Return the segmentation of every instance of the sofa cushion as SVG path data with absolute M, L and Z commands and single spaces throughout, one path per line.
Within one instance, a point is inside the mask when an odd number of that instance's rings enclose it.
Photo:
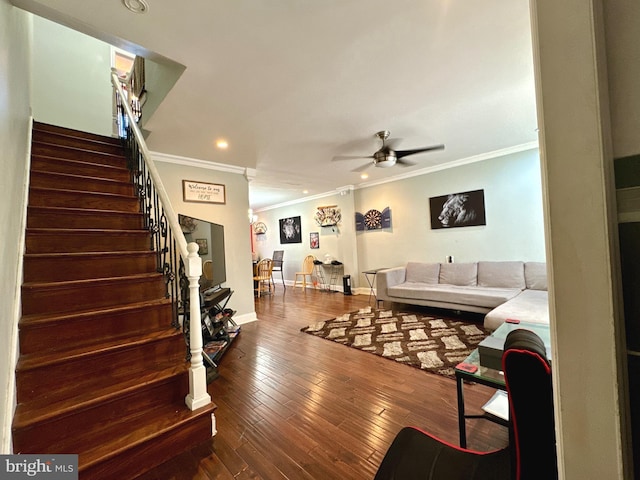
M 477 263 L 445 263 L 440 265 L 439 284 L 445 284 L 463 286 L 473 286 L 477 285 Z
M 495 308 L 486 314 L 484 321 L 484 327 L 490 330 L 494 330 L 504 323 L 508 319 L 516 319 L 525 322 L 549 324 L 548 292 L 541 290 L 532 290 L 526 289 L 513 298 Z
M 440 264 L 436 263 L 409 262 L 406 267 L 406 282 L 418 282 L 430 284 L 437 284 L 439 280 Z
M 392 298 L 396 297 L 411 300 L 416 300 L 448 303 L 458 305 L 470 305 L 488 308 L 493 308 L 507 301 L 520 293 L 521 289 L 498 288 L 494 288 L 471 286 L 459 286 L 443 284 L 433 285 L 414 282 L 407 282 L 388 288 L 388 295 Z
M 493 287 L 499 287 L 516 288 L 525 289 L 524 261 L 508 261 L 494 262 L 480 261 L 477 265 L 477 282 L 478 286 Z
M 538 290 L 548 290 L 546 266 L 546 263 L 542 262 L 526 262 L 524 267 L 526 286 L 527 289 Z

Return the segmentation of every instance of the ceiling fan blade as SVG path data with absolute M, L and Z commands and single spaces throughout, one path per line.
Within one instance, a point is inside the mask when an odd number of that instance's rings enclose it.
M 399 158 L 399 159 L 396 160 L 396 165 L 399 165 L 405 167 L 416 165 L 416 163 L 405 160 Z
M 355 169 L 351 170 L 352 172 L 356 172 L 360 173 L 371 167 L 373 164 L 373 162 L 369 162 Z
M 332 161 L 339 161 L 346 160 L 361 159 L 374 158 L 373 156 L 355 155 L 341 155 L 337 156 L 333 156 Z
M 397 159 L 400 159 L 407 156 L 425 152 L 435 150 L 440 150 L 444 149 L 444 145 L 440 144 L 442 145 L 437 145 L 423 148 L 408 150 L 397 150 L 395 151 Z

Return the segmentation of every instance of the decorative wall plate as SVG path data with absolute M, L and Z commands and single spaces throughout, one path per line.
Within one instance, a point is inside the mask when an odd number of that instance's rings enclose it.
M 257 222 L 253 224 L 253 229 L 255 234 L 265 234 L 267 231 L 267 226 L 262 222 Z
M 191 217 L 186 216 L 182 215 L 179 215 L 179 222 L 183 233 L 193 233 L 197 228 L 198 222 Z
M 324 227 L 334 226 L 338 224 L 341 220 L 341 210 L 335 205 L 331 206 L 317 207 L 318 211 L 316 212 L 315 219 L 317 225 Z

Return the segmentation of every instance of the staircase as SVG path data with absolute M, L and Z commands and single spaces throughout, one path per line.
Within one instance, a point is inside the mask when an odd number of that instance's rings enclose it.
M 119 140 L 43 124 L 34 123 L 31 171 L 22 293 L 22 316 L 19 326 L 20 355 L 16 371 L 17 405 L 13 423 L 14 453 L 78 453 L 80 479 L 131 479 L 211 437 L 213 404 L 191 412 L 183 402 L 188 390 L 188 365 L 182 332 L 172 327 L 172 305 L 166 297 L 164 277 L 156 271 L 156 254 L 150 250 L 150 233 L 143 228 L 143 220 Z

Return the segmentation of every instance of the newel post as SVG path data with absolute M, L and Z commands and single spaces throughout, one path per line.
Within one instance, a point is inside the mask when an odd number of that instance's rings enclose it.
M 211 403 L 211 398 L 207 391 L 206 374 L 206 369 L 203 363 L 202 352 L 202 335 L 200 313 L 199 279 L 202 273 L 202 261 L 197 253 L 199 246 L 193 242 L 187 245 L 188 257 L 185 263 L 186 274 L 189 282 L 190 328 L 190 348 L 191 356 L 189 374 L 189 392 L 185 399 L 185 403 L 192 411 Z

